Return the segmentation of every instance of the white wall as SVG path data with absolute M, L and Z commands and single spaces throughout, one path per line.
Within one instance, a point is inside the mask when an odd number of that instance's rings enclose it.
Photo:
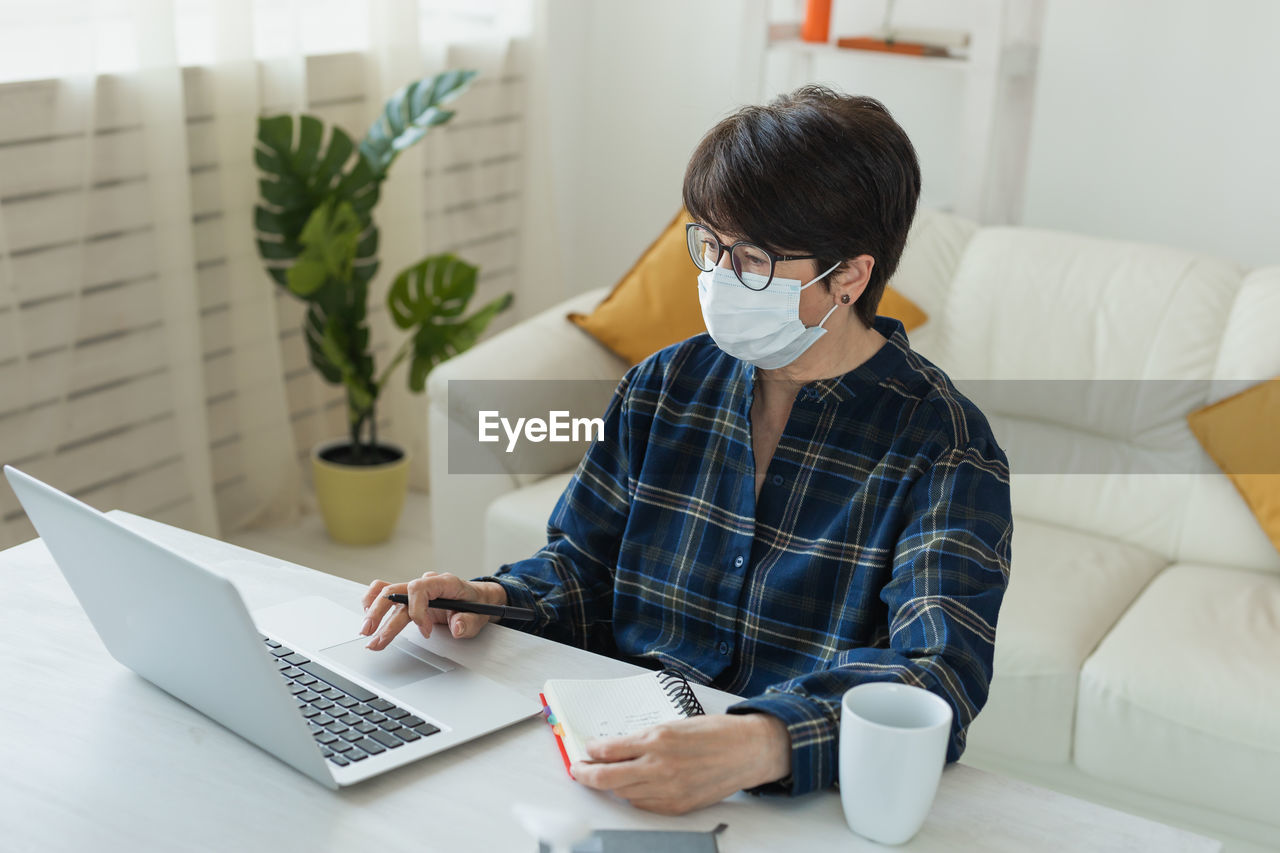
M 965 160 L 966 104 L 972 103 L 964 72 L 872 53 L 820 58 L 798 75 L 776 72 L 787 56 L 771 55 L 772 72 L 763 61 L 768 20 L 788 18 L 787 3 L 776 0 L 537 0 L 529 104 L 524 269 L 517 311 L 524 317 L 582 291 L 614 283 L 678 209 L 684 167 L 698 140 L 715 123 L 740 105 L 765 101 L 777 93 L 814 80 L 883 99 L 910 134 L 921 158 L 926 203 L 954 208 L 974 170 Z M 898 23 L 955 25 L 998 16 L 999 0 L 913 0 L 899 6 Z M 880 20 L 879 4 L 837 2 L 832 34 L 863 31 Z M 848 15 L 874 7 L 868 20 Z
M 1022 224 L 1183 246 L 1251 265 L 1280 262 L 1280 30 L 1280 1 L 1262 0 L 1049 0 L 1041 38 L 1024 205 L 1020 221 L 1015 198 L 1005 205 Z M 521 317 L 575 294 L 615 282 L 678 208 L 683 167 L 700 136 L 733 108 L 771 95 L 762 61 L 767 3 L 762 0 L 645 0 L 539 0 L 528 107 L 530 140 Z M 883 98 L 911 135 L 923 162 L 927 203 L 948 205 L 973 167 L 956 153 L 963 102 L 949 72 L 870 56 L 812 68 L 815 78 Z M 900 3 L 900 24 L 942 23 L 939 0 Z M 868 26 L 840 0 L 832 33 L 847 33 Z M 968 0 L 970 16 L 992 5 L 988 0 Z M 867 73 L 851 75 L 848 64 L 860 62 Z
M 1222 256 L 1249 266 L 1280 263 L 1280 3 L 1270 0 L 1051 0 L 1044 29 L 1023 223 L 1121 238 L 1165 243 Z
M 1010 222 L 1022 192 L 1021 174 L 1007 175 L 1006 165 L 1020 166 L 1020 162 L 1008 160 L 1003 149 L 1025 145 L 1025 121 L 1006 91 L 1011 82 L 999 72 L 1004 43 L 1017 39 L 1033 41 L 1038 34 L 1040 0 L 896 0 L 889 23 L 894 27 L 939 28 L 969 33 L 968 62 L 958 63 L 853 50 L 819 52 L 808 70 L 816 81 L 828 83 L 849 93 L 871 96 L 881 101 L 907 133 L 916 150 L 922 173 L 921 204 L 956 212 L 983 221 Z M 842 36 L 875 35 L 885 22 L 886 0 L 837 0 L 833 3 L 830 42 Z M 792 78 L 769 89 L 787 89 L 806 81 Z M 1030 91 L 1030 79 L 1014 83 Z M 1012 124 L 1021 120 L 1019 137 Z
M 547 41 L 536 72 L 546 91 L 532 94 L 530 107 L 545 116 L 546 151 L 531 150 L 535 172 L 544 163 L 547 174 L 531 178 L 547 183 L 542 191 L 531 190 L 530 215 L 536 219 L 528 233 L 558 243 L 558 261 L 547 246 L 531 246 L 526 253 L 535 282 L 521 290 L 524 316 L 587 289 L 614 284 L 679 209 L 683 170 L 700 136 L 734 108 L 757 99 L 758 69 L 741 67 L 744 45 L 764 38 L 762 3 L 757 0 L 646 0 L 642 3 L 593 0 L 540 0 L 535 32 Z

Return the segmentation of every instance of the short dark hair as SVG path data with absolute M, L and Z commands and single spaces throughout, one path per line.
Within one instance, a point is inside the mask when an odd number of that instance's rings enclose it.
M 766 106 L 746 106 L 720 122 L 701 139 L 688 164 L 683 183 L 684 206 L 694 219 L 724 233 L 735 233 L 779 254 L 786 250 L 818 255 L 817 271 L 865 253 L 876 260 L 864 293 L 852 307 L 864 324 L 870 328 L 886 284 L 897 267 L 915 212 L 921 184 L 919 164 L 910 140 L 882 103 L 870 97 L 842 95 L 825 86 L 809 85 L 779 96 Z

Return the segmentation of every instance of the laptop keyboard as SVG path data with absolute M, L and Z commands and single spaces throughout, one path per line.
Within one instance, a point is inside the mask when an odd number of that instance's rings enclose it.
M 345 766 L 437 733 L 440 729 L 338 674 L 269 638 L 262 636 L 301 712 L 313 737 L 320 746 L 326 759 L 339 766 Z

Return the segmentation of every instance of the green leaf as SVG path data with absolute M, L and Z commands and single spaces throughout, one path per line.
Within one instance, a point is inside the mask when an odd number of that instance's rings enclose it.
M 302 230 L 300 240 L 305 248 L 288 271 L 287 277 L 289 290 L 299 297 L 308 298 L 315 294 L 328 279 L 335 279 L 341 284 L 351 279 L 351 271 L 359 240 L 360 223 L 348 202 L 329 200 L 316 209 Z
M 287 245 L 283 243 L 264 240 L 260 238 L 257 242 L 260 255 L 266 260 L 287 260 L 296 257 L 298 249 L 291 245 Z
M 291 116 L 286 115 L 258 119 L 258 139 L 273 152 L 288 152 L 292 143 L 293 131 L 293 121 Z
M 278 214 L 274 213 L 257 204 L 254 209 L 255 227 L 259 230 L 275 231 L 276 232 L 283 230 L 284 224 L 283 217 Z
M 397 275 L 388 291 L 387 304 L 393 320 L 400 329 L 408 329 L 434 319 L 460 316 L 475 292 L 478 269 L 449 252 L 426 257 Z
M 342 168 L 350 157 L 354 149 L 354 144 L 349 135 L 339 128 L 335 128 L 330 140 L 330 144 L 323 159 L 316 168 L 314 174 L 314 188 L 327 191 L 331 188 L 335 177 L 340 174 Z
M 375 379 L 367 319 L 369 284 L 378 271 L 379 232 L 372 219 L 389 166 L 399 152 L 420 140 L 429 128 L 449 121 L 455 113 L 442 107 L 467 89 L 477 72 L 460 69 L 417 80 L 392 95 L 358 147 L 341 127 L 327 131 L 324 122 L 311 115 L 259 116 L 253 158 L 260 172 L 260 202 L 253 211 L 257 248 L 272 279 L 309 303 L 303 329 L 310 361 L 327 381 L 345 385 L 352 425 L 372 413 L 380 388 Z M 415 328 L 414 347 L 415 375 L 421 379 L 439 361 L 474 341 L 492 316 L 473 324 L 488 307 L 469 319 L 450 324 L 449 319 L 460 317 L 475 290 L 476 268 L 457 259 L 439 255 L 435 265 L 400 274 L 406 278 L 394 312 L 423 318 L 402 328 Z M 418 356 L 417 349 L 434 355 Z
M 327 321 L 317 305 L 312 304 L 308 309 L 303 328 L 305 339 L 308 347 L 311 364 L 321 373 L 325 380 L 332 384 L 342 383 L 342 371 L 325 356 L 323 343 Z
M 358 247 L 358 258 L 374 258 L 378 249 L 379 241 L 379 231 L 375 229 L 371 229 L 361 237 L 361 241 Z M 377 259 L 370 261 L 375 264 Z
M 304 259 L 299 259 L 294 265 L 287 270 L 287 287 L 291 292 L 300 297 L 305 298 L 320 288 L 325 282 L 327 277 L 321 265 Z
M 316 175 L 317 154 L 319 150 L 323 134 L 323 124 L 315 117 L 303 114 L 299 119 L 299 142 L 293 158 L 293 166 L 295 171 L 301 174 Z
M 334 126 L 325 145 L 323 123 L 316 117 L 280 115 L 259 118 L 255 161 L 262 174 L 259 185 L 263 214 L 254 216 L 259 248 L 269 267 L 290 267 L 304 250 L 301 235 L 318 207 L 329 201 L 346 202 L 359 221 L 359 232 L 377 232 L 372 220 L 372 210 L 378 198 L 377 178 L 358 152 L 350 136 L 340 128 Z M 369 248 L 369 253 L 359 252 L 355 258 L 367 265 L 376 263 L 377 237 L 366 236 L 359 246 Z M 296 277 L 303 291 L 315 285 L 315 274 L 305 272 Z M 352 170 L 344 176 L 342 172 L 349 162 Z M 294 145 L 295 123 L 298 140 Z M 278 282 L 282 277 L 272 273 Z
M 259 180 L 259 187 L 260 194 L 263 200 L 274 208 L 281 209 L 283 217 L 284 212 L 304 210 L 310 210 L 305 204 L 306 196 L 298 192 L 297 187 L 293 185 L 273 181 Z
M 414 346 L 409 368 L 408 385 L 411 391 L 417 393 L 424 390 L 427 376 L 432 369 L 447 358 L 447 342 L 445 329 L 428 325 L 421 328 L 414 337 Z
M 428 128 L 446 121 L 454 114 L 438 109 L 441 105 L 448 103 L 466 90 L 478 72 L 470 70 L 453 70 L 413 82 L 394 93 L 387 101 L 381 114 L 370 127 L 360 145 L 360 151 L 376 175 L 384 177 L 398 153 L 422 138 Z
M 372 360 L 360 352 L 356 339 L 363 337 L 367 345 L 368 329 L 363 327 L 347 328 L 338 317 L 324 317 L 320 312 L 313 310 L 308 313 L 306 328 L 308 344 L 312 351 L 312 364 L 324 364 L 328 371 L 321 370 L 329 381 L 345 385 L 348 398 L 349 416 L 353 421 L 370 410 L 376 401 L 377 391 L 372 382 Z
M 507 293 L 491 301 L 466 319 L 451 323 L 425 322 L 415 334 L 413 352 L 408 378 L 410 391 L 420 392 L 424 389 L 427 376 L 435 366 L 472 346 L 497 314 L 509 307 L 513 300 L 512 294 Z
M 468 349 L 476 343 L 481 335 L 495 316 L 509 307 L 513 300 L 513 294 L 507 293 L 492 300 L 467 319 L 455 325 L 449 344 L 452 349 L 450 357 Z
M 345 175 L 334 189 L 334 194 L 351 201 L 358 212 L 367 212 L 378 199 L 380 182 L 383 178 L 375 172 L 362 154 L 357 159 L 350 172 Z

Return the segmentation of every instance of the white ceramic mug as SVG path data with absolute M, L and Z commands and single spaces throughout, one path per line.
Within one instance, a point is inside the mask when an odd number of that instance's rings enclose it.
M 901 844 L 915 835 L 922 826 L 934 799 L 946 756 L 953 715 L 950 705 L 938 696 L 923 689 L 899 683 L 875 682 L 854 686 L 843 695 L 839 753 L 839 779 L 841 798 L 846 819 L 852 831 L 882 844 Z

